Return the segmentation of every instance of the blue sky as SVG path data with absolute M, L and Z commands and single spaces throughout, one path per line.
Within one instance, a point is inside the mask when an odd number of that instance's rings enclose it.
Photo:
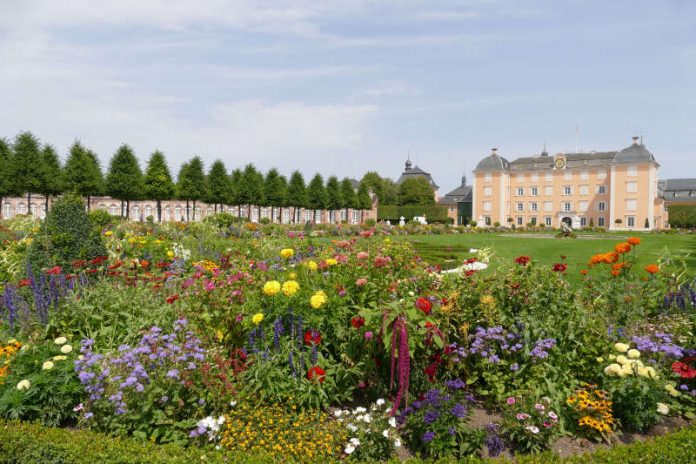
M 275 166 L 288 175 L 296 167 L 305 173 L 359 177 L 368 169 L 396 179 L 408 154 L 420 167 L 432 173 L 443 194 L 457 186 L 463 170 L 469 173 L 494 145 L 508 159 L 540 152 L 545 142 L 550 153 L 575 150 L 577 125 L 580 150 L 613 150 L 625 147 L 637 132 L 661 164 L 661 178 L 696 175 L 696 1 L 553 1 L 451 0 L 195 1 L 169 0 L 70 1 L 0 0 L 0 136 L 12 137 L 21 130 L 30 130 L 63 152 L 76 137 L 97 151 L 105 164 L 122 141 L 131 144 L 143 162 L 154 149 L 164 150 L 175 172 L 181 162 L 198 153 L 208 164 L 220 157 L 231 168 L 253 162 L 263 170 Z

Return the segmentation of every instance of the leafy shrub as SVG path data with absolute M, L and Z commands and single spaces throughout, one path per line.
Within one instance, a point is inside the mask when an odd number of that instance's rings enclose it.
M 39 341 L 35 343 L 30 342 L 13 357 L 9 365 L 9 375 L 3 379 L 2 392 L 0 399 L 0 416 L 9 419 L 37 420 L 46 425 L 54 426 L 66 424 L 76 418 L 75 406 L 81 401 L 83 391 L 73 370 L 73 362 L 76 357 L 75 352 L 63 336 L 53 341 Z
M 244 218 L 240 218 L 226 212 L 220 212 L 215 214 L 207 216 L 204 220 L 204 222 L 208 222 L 213 224 L 220 229 L 226 229 L 235 224 L 240 224 L 246 221 Z
M 37 271 L 57 264 L 65 269 L 70 269 L 75 261 L 88 261 L 98 257 L 106 255 L 106 250 L 97 231 L 93 229 L 82 202 L 78 197 L 67 196 L 56 201 L 47 216 L 39 233 L 35 237 L 28 252 L 28 258 L 32 268 Z
M 545 397 L 538 401 L 528 395 L 524 397 L 509 397 L 503 410 L 503 418 L 502 431 L 517 450 L 524 452 L 538 452 L 548 448 L 550 441 L 557 433 L 559 416 L 550 407 L 551 400 Z
M 349 432 L 349 438 L 344 447 L 344 451 L 351 459 L 363 462 L 382 461 L 391 457 L 395 449 L 403 446 L 396 431 L 397 422 L 395 417 L 390 417 L 390 404 L 383 399 L 379 399 L 368 408 L 360 406 L 349 410 L 339 409 L 334 411 L 334 415 L 346 428 Z
M 100 232 L 109 225 L 114 222 L 114 216 L 110 215 L 106 210 L 100 209 L 96 209 L 91 211 L 88 215 L 90 221 L 95 229 Z

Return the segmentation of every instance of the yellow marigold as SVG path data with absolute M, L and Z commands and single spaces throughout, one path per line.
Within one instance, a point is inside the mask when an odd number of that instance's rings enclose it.
M 54 363 L 51 361 L 45 361 L 42 366 L 42 370 L 50 370 L 54 368 Z
M 325 261 L 328 266 L 333 266 L 337 264 L 339 262 L 335 259 L 333 258 L 329 258 L 325 260 Z
M 480 302 L 483 305 L 489 306 L 493 306 L 497 303 L 496 302 L 495 298 L 491 295 L 485 295 L 481 297 Z
M 314 271 L 316 271 L 318 267 L 317 263 L 314 261 L 311 260 L 305 263 L 305 264 L 309 270 Z
M 636 349 L 629 349 L 627 353 L 628 358 L 632 359 L 636 359 L 640 358 L 640 351 Z
M 282 292 L 283 292 L 285 296 L 290 296 L 294 295 L 298 291 L 300 287 L 298 283 L 294 280 L 290 280 L 285 282 L 282 284 Z
M 264 294 L 269 296 L 273 296 L 277 294 L 277 293 L 281 291 L 281 285 L 279 281 L 273 280 L 274 281 L 269 281 L 264 284 L 263 289 Z
M 258 325 L 264 320 L 264 316 L 265 317 L 263 313 L 256 313 L 252 318 L 252 322 L 257 325 Z
M 294 256 L 294 250 L 290 248 L 285 248 L 280 251 L 280 256 L 285 259 L 288 259 Z
M 318 291 L 311 297 L 310 298 L 310 304 L 312 308 L 317 309 L 324 305 L 327 301 L 327 295 L 322 291 Z
M 624 353 L 628 351 L 630 347 L 628 344 L 622 343 L 617 343 L 614 345 L 614 349 L 619 352 Z
M 167 257 L 170 259 L 174 258 L 174 252 L 172 250 L 168 250 L 167 253 Z
M 111 237 L 113 235 L 113 231 L 109 230 L 107 231 L 106 231 L 104 235 L 107 237 Z

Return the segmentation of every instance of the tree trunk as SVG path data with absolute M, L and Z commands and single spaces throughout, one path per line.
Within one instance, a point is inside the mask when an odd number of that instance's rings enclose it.
M 363 223 L 364 221 L 364 211 L 365 210 L 361 209 L 360 216 L 360 222 Z
M 160 223 L 162 222 L 161 205 L 161 200 L 157 200 L 158 221 Z
M 27 214 L 31 215 L 31 194 L 29 191 L 27 194 Z
M 46 195 L 45 198 L 45 214 L 46 216 L 48 211 L 49 205 L 49 195 Z
M 125 201 L 121 200 L 120 217 L 123 218 L 124 216 L 124 202 Z
M 196 200 L 193 200 L 193 213 L 192 215 L 193 221 L 196 221 Z
M 126 200 L 126 218 L 130 220 L 130 200 Z
M 260 212 L 261 208 L 261 207 L 259 204 L 257 207 L 257 221 L 260 222 L 261 216 Z
M 241 217 L 241 205 L 238 204 L 237 207 L 238 212 L 237 216 L 238 218 Z
M 294 224 L 296 223 L 297 209 L 297 207 L 295 206 L 293 206 L 293 214 L 291 223 Z
M 3 198 L 4 197 L 0 196 L 0 219 L 3 219 Z
M 190 210 L 189 201 L 187 198 L 186 203 L 186 222 L 190 222 Z
M 91 202 L 91 196 L 89 195 L 87 195 L 87 209 L 88 213 L 90 212 Z
M 274 217 L 275 207 L 273 206 L 271 206 L 271 211 L 270 222 L 273 223 L 274 223 Z

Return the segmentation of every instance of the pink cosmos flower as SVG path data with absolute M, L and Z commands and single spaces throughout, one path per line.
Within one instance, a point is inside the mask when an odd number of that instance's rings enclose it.
M 544 405 L 537 403 L 538 404 L 534 404 L 536 405 L 534 406 L 536 410 L 543 411 L 545 409 Z
M 367 284 L 368 283 L 368 279 L 366 278 L 360 278 L 356 280 L 356 286 L 363 286 Z
M 516 416 L 517 419 L 520 420 L 525 420 L 531 417 L 529 414 L 523 413 L 518 413 Z
M 548 417 L 552 419 L 553 421 L 557 421 L 558 420 L 558 416 L 552 411 L 551 410 L 548 414 Z
M 373 333 L 370 331 L 366 331 L 368 332 L 365 332 L 364 336 L 366 340 L 372 340 L 373 337 Z
M 516 399 L 513 397 L 508 397 L 506 401 L 507 403 L 507 404 L 511 405 L 516 403 Z
M 543 424 L 543 425 L 545 428 L 549 428 L 552 427 L 552 424 L 546 421 Z
M 361 260 L 365 259 L 369 257 L 369 255 L 367 252 L 361 251 L 357 253 L 356 257 Z
M 204 283 L 204 289 L 207 291 L 211 291 L 215 289 L 215 285 L 214 281 L 210 280 L 206 280 Z

